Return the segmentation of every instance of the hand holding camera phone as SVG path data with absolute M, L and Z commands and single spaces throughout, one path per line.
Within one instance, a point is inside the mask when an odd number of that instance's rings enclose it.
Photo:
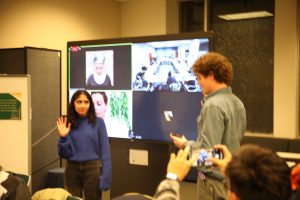
M 212 148 L 210 149 L 205 149 L 201 148 L 203 149 L 196 149 L 192 151 L 192 155 L 196 155 L 198 159 L 197 160 L 193 165 L 194 166 L 206 167 L 210 167 L 214 164 L 210 161 L 210 158 L 215 157 L 213 158 L 222 159 L 224 158 L 223 152 L 219 149 Z

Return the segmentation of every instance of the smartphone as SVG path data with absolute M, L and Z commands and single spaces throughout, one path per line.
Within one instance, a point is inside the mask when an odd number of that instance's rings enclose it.
M 193 152 L 191 153 L 196 155 L 198 159 L 196 161 L 193 165 L 193 166 L 210 167 L 214 164 L 210 161 L 211 156 L 212 157 L 219 159 L 223 159 L 224 158 L 223 153 L 220 149 L 216 149 L 212 148 L 210 149 L 196 149 L 192 151 Z

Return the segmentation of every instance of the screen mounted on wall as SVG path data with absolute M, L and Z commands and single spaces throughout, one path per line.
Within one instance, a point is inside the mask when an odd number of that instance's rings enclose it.
M 116 138 L 123 138 L 140 139 L 160 141 L 170 141 L 169 132 L 179 132 L 184 135 L 189 139 L 195 139 L 197 135 L 196 119 L 201 109 L 200 102 L 202 96 L 201 89 L 197 83 L 197 78 L 193 73 L 192 68 L 193 64 L 197 58 L 209 51 L 210 45 L 211 34 L 207 33 L 195 33 L 191 34 L 186 34 L 140 37 L 68 42 L 67 46 L 68 54 L 68 99 L 70 100 L 73 93 L 79 89 L 85 89 L 92 95 L 97 116 L 104 118 L 106 124 L 109 137 Z

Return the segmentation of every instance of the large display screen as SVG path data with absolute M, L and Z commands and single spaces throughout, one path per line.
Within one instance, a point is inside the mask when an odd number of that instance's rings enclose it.
M 200 103 L 202 96 L 201 89 L 197 83 L 197 77 L 193 74 L 192 69 L 193 64 L 197 58 L 209 51 L 211 35 L 208 33 L 194 33 L 192 34 L 186 34 L 140 37 L 68 42 L 67 46 L 68 54 L 68 99 L 70 100 L 74 92 L 79 89 L 85 89 L 92 95 L 97 116 L 104 118 L 106 125 L 109 137 L 152 140 L 159 141 L 170 141 L 169 134 L 171 131 L 183 134 L 190 139 L 195 139 L 197 135 L 196 119 L 201 109 Z

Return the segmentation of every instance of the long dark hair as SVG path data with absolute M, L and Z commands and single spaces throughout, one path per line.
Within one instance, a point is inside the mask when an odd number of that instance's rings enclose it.
M 90 107 L 89 107 L 87 115 L 89 122 L 90 123 L 94 126 L 96 123 L 96 117 L 94 105 L 91 95 L 85 90 L 77 90 L 73 95 L 71 99 L 71 101 L 68 107 L 68 113 L 67 118 L 69 123 L 70 122 L 72 127 L 75 128 L 77 124 L 78 113 L 76 112 L 74 104 L 75 100 L 78 99 L 81 94 L 84 94 L 88 99 L 90 103 Z

